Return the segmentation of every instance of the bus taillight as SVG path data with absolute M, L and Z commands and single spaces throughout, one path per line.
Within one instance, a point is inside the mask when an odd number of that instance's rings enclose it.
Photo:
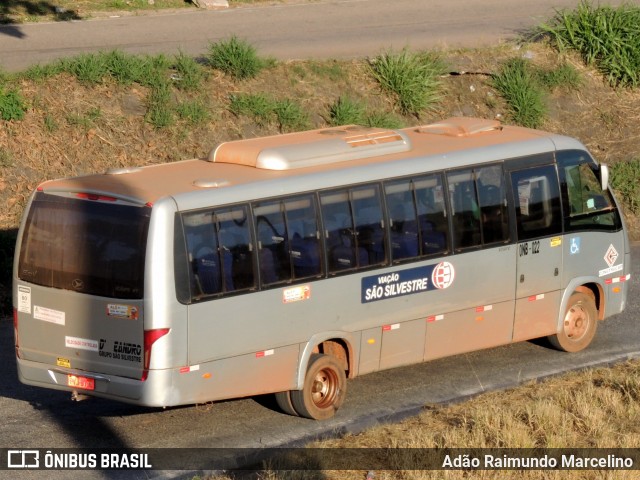
M 170 332 L 170 328 L 161 328 L 163 329 L 144 330 L 144 362 L 143 371 L 141 380 L 145 382 L 148 376 L 152 347 L 155 342 L 159 339 Z
M 18 313 L 16 308 L 14 308 L 13 311 L 13 321 L 14 333 L 15 349 L 17 358 L 20 358 L 19 348 L 18 331 Z

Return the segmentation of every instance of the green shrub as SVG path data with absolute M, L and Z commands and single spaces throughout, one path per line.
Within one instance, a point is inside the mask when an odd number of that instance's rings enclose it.
M 60 69 L 73 75 L 82 83 L 87 84 L 98 84 L 102 83 L 104 78 L 109 74 L 109 69 L 107 59 L 104 54 L 88 53 L 76 57 L 60 60 Z
M 309 124 L 308 116 L 299 103 L 289 99 L 276 101 L 274 105 L 273 111 L 279 124 L 279 127 L 282 132 L 286 132 L 299 131 L 308 128 Z
M 199 100 L 185 101 L 176 106 L 176 112 L 178 113 L 179 117 L 185 120 L 192 125 L 202 124 L 208 120 L 210 116 L 209 111 L 203 101 Z
M 559 11 L 549 23 L 540 26 L 541 31 L 548 34 L 558 49 L 573 49 L 580 53 L 587 64 L 594 65 L 601 70 L 611 85 L 637 87 L 640 83 L 640 5 L 625 4 L 617 7 L 605 6 L 596 6 L 584 1 L 572 11 L 565 10 Z
M 0 85 L 0 118 L 7 121 L 16 120 L 21 120 L 24 118 L 26 107 L 24 99 L 16 89 L 7 91 L 2 87 Z
M 640 179 L 640 157 L 627 162 L 621 161 L 613 165 L 610 170 L 610 186 L 620 195 L 623 202 L 628 207 L 630 212 L 636 215 L 640 214 L 640 182 L 637 180 Z
M 229 110 L 237 116 L 250 116 L 258 125 L 266 125 L 271 121 L 274 111 L 275 102 L 265 94 L 235 94 L 230 96 L 230 101 Z
M 175 58 L 174 68 L 177 74 L 174 77 L 176 87 L 182 90 L 189 91 L 193 91 L 199 89 L 205 77 L 204 72 L 201 66 L 195 59 L 180 52 Z
M 388 52 L 377 57 L 369 63 L 373 77 L 377 80 L 383 90 L 393 94 L 402 113 L 415 115 L 419 117 L 421 112 L 438 102 L 441 85 L 440 77 L 445 70 L 444 64 L 438 56 L 428 53 L 411 53 L 406 48 L 398 53 Z
M 521 58 L 515 58 L 504 63 L 499 73 L 493 77 L 493 85 L 509 105 L 511 119 L 516 123 L 525 127 L 536 128 L 540 126 L 544 120 L 546 113 L 546 108 L 544 100 L 544 93 L 536 79 L 534 74 L 527 61 Z
M 173 124 L 175 119 L 174 120 L 173 98 L 170 86 L 167 82 L 154 86 L 150 93 L 148 103 L 148 109 L 146 117 L 147 121 L 157 128 L 167 127 Z
M 364 125 L 365 123 L 366 110 L 364 105 L 347 97 L 341 96 L 334 103 L 329 106 L 329 117 L 328 122 L 333 126 L 354 124 L 359 125 Z
M 576 90 L 581 86 L 582 80 L 578 71 L 571 65 L 567 63 L 564 63 L 553 69 L 549 70 L 540 70 L 536 73 L 541 84 L 550 90 L 553 90 L 557 88 L 563 88 L 569 90 Z
M 390 129 L 399 129 L 405 126 L 403 121 L 399 118 L 393 114 L 385 111 L 375 111 L 370 113 L 366 116 L 364 124 L 370 127 L 374 127 Z
M 210 66 L 223 72 L 237 79 L 246 79 L 255 77 L 265 65 L 264 61 L 258 57 L 255 48 L 245 41 L 233 36 L 228 40 L 215 43 L 209 45 L 207 59 Z

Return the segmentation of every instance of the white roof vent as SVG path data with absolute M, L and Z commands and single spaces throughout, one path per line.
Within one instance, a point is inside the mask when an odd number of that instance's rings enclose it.
M 331 164 L 404 152 L 411 149 L 410 139 L 402 131 L 352 126 L 332 128 L 223 143 L 210 153 L 208 160 L 213 162 L 243 165 L 272 170 L 285 170 Z

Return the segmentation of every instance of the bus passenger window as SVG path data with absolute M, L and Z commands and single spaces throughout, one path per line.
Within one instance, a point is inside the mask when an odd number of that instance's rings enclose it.
M 290 249 L 291 263 L 293 267 L 293 277 L 297 279 L 317 276 L 322 273 L 321 249 L 319 239 L 319 228 L 317 222 L 316 203 L 313 195 L 306 195 L 285 200 L 285 211 Z
M 200 213 L 184 214 L 183 219 L 190 270 L 191 294 L 194 299 L 223 292 L 223 267 L 218 246 L 218 238 L 213 219 L 213 212 Z M 225 265 L 229 268 L 230 264 Z
M 426 176 L 417 178 L 412 181 L 418 222 L 418 232 L 420 240 L 420 255 L 429 255 L 444 254 L 448 252 L 449 230 L 448 222 L 446 214 L 445 201 L 442 179 L 440 174 Z
M 378 185 L 355 188 L 351 190 L 352 202 L 352 208 L 354 213 L 355 223 L 355 228 L 357 239 L 357 245 L 365 250 L 368 260 L 368 265 L 372 265 L 381 264 L 386 262 L 386 256 L 385 235 L 381 202 L 379 189 Z
M 291 268 L 289 250 L 289 238 L 287 234 L 284 213 L 281 200 L 274 201 L 255 204 L 253 212 L 255 220 L 258 244 L 258 259 L 260 267 L 261 283 L 267 285 L 291 280 Z
M 483 244 L 488 244 L 508 241 L 509 237 L 509 228 L 508 215 L 506 207 L 506 196 L 504 184 L 502 165 L 494 165 L 476 169 L 476 178 L 481 216 Z
M 218 227 L 219 249 L 223 260 L 222 265 L 226 269 L 223 277 L 226 292 L 253 288 L 256 286 L 253 265 L 253 247 L 246 206 L 239 206 L 216 210 L 215 216 Z M 227 264 L 231 265 L 231 271 L 227 268 Z
M 516 199 L 516 212 L 518 236 L 519 241 L 526 240 L 538 237 L 562 233 L 561 209 L 558 182 L 555 167 L 550 165 L 517 171 L 512 172 L 512 182 Z
M 369 263 L 365 257 L 366 253 L 363 249 L 359 249 L 356 243 L 356 239 L 348 191 L 333 193 L 321 195 L 321 209 L 324 223 L 326 248 L 330 273 L 353 269 L 360 265 Z
M 420 252 L 420 239 L 418 233 L 418 227 L 413 196 L 413 184 L 409 179 L 385 183 L 385 192 L 390 224 L 391 246 L 391 253 L 393 261 L 397 261 L 405 259 L 417 257 Z
M 472 169 L 460 171 L 449 172 L 447 176 L 452 213 L 454 232 L 453 231 L 454 248 L 455 250 L 482 245 L 481 234 L 480 211 L 474 178 Z

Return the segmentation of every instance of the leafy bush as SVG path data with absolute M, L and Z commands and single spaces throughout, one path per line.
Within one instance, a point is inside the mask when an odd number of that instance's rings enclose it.
M 640 17 L 640 6 L 627 4 L 616 7 L 606 6 L 596 6 L 584 1 L 576 9 L 559 11 L 549 23 L 541 25 L 540 29 L 549 35 L 559 50 L 569 48 L 579 52 L 587 64 L 597 66 L 604 74 L 611 85 L 635 87 L 640 84 Z
M 26 108 L 25 102 L 20 93 L 16 90 L 10 90 L 6 91 L 3 87 L 0 86 L 0 118 L 7 121 L 16 120 L 23 120 Z
M 438 102 L 441 85 L 440 77 L 445 70 L 445 66 L 438 56 L 428 53 L 412 53 L 406 48 L 398 53 L 388 52 L 375 58 L 369 63 L 373 77 L 377 80 L 383 90 L 395 95 L 397 104 L 403 114 L 412 114 L 419 117 L 421 112 Z
M 229 40 L 223 41 L 209 45 L 209 49 L 207 59 L 210 66 L 223 72 L 237 79 L 246 79 L 255 77 L 265 65 L 265 62 L 259 58 L 254 47 L 245 41 L 233 36 Z

